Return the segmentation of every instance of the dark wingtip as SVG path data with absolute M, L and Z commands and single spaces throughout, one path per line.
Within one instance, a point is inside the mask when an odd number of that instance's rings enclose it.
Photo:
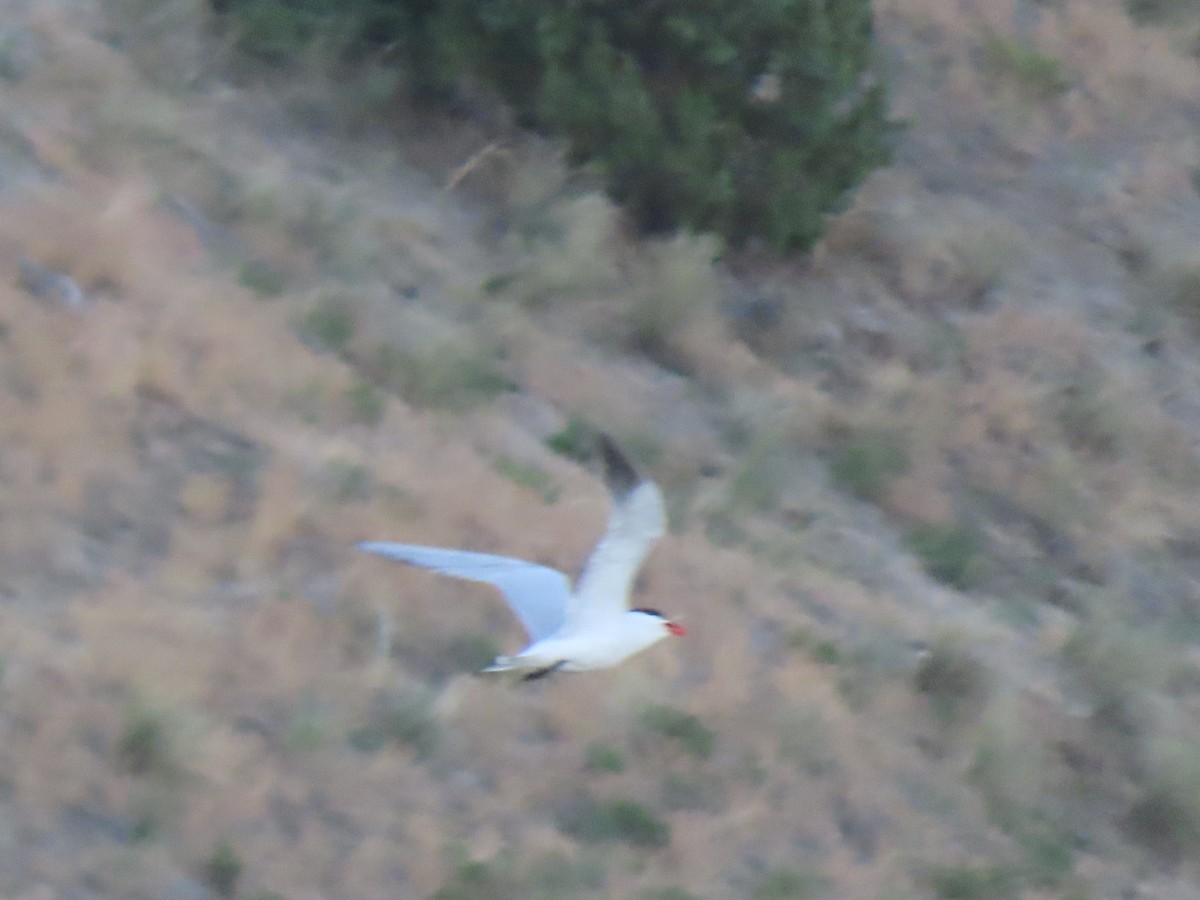
M 641 482 L 642 478 L 609 435 L 601 433 L 597 438 L 605 468 L 605 480 L 611 492 L 618 498 L 628 495 Z

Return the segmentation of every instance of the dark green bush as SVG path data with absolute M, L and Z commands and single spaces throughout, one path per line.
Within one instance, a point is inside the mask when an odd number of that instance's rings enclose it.
M 914 686 L 918 692 L 929 697 L 936 715 L 945 722 L 954 723 L 973 718 L 981 711 L 988 693 L 988 677 L 984 665 L 954 638 L 946 636 L 939 638 L 921 662 L 915 673 Z
M 582 841 L 591 843 L 621 840 L 633 846 L 650 849 L 660 849 L 670 844 L 670 824 L 659 818 L 647 807 L 633 800 L 619 799 L 600 801 L 584 793 L 574 798 L 559 815 L 557 823 L 560 831 Z
M 608 190 L 645 232 L 667 232 L 680 227 L 717 233 L 734 245 L 758 237 L 779 251 L 808 247 L 822 234 L 825 216 L 843 205 L 848 192 L 873 168 L 887 162 L 892 125 L 886 122 L 884 88 L 871 74 L 872 24 L 870 0 L 779 0 L 772 2 L 705 0 L 684 6 L 645 0 L 616 4 L 599 0 L 392 0 L 301 0 L 213 0 L 230 21 L 237 47 L 262 58 L 277 59 L 293 55 L 317 39 L 350 48 L 379 47 L 405 67 L 412 87 L 428 96 L 446 97 L 463 78 L 488 83 L 514 108 L 521 123 L 565 136 L 573 163 L 592 162 L 605 175 Z

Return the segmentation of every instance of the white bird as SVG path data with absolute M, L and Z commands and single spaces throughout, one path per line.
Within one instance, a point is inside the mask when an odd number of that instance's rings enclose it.
M 651 547 L 666 529 L 662 494 L 655 482 L 643 480 L 612 441 L 603 434 L 599 440 L 613 506 L 605 535 L 596 546 L 572 592 L 569 577 L 556 569 L 523 560 L 462 550 L 385 542 L 362 542 L 356 548 L 449 575 L 498 587 L 529 635 L 528 647 L 513 656 L 499 656 L 484 672 L 520 671 L 528 681 L 558 671 L 579 671 L 611 667 L 669 635 L 685 636 L 688 629 L 654 609 L 628 607 L 628 598 L 634 578 Z

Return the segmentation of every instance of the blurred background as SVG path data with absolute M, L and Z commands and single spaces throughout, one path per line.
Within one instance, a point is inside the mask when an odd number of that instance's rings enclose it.
M 574 4 L 271 0 L 8 0 L 0 4 L 0 508 L 0 895 L 13 898 L 641 898 L 1197 898 L 1200 887 L 1200 9 L 1193 0 L 831 0 L 820 3 Z M 612 670 L 514 686 L 471 674 L 524 635 L 491 591 L 352 553 L 364 538 L 460 547 L 533 559 L 576 574 L 604 526 L 609 504 L 590 445 L 596 428 L 611 433 L 666 496 L 672 525 L 640 576 L 634 600 L 682 619 L 691 631 Z

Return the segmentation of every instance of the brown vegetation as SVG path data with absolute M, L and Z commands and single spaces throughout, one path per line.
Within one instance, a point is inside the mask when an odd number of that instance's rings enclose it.
M 1200 890 L 1200 656 L 1197 267 L 1200 208 L 1194 13 L 1158 25 L 1114 2 L 878 2 L 877 15 L 897 113 L 910 121 L 894 166 L 875 174 L 811 259 L 785 262 L 739 257 L 714 267 L 715 244 L 697 236 L 636 245 L 614 211 L 533 138 L 509 139 L 487 164 L 453 175 L 491 136 L 482 125 L 421 121 L 394 100 L 358 120 L 388 122 L 350 142 L 338 137 L 338 86 L 300 73 L 286 85 L 234 86 L 193 2 L 46 0 L 21 6 L 0 32 L 0 262 L 10 274 L 0 292 L 0 894 L 12 897 L 635 897 L 1190 897 Z M 576 571 L 603 524 L 607 503 L 599 480 L 572 456 L 572 422 L 610 430 L 667 489 L 672 525 L 640 580 L 638 602 L 680 615 L 694 634 L 617 669 L 513 690 L 468 674 L 482 659 L 520 644 L 518 626 L 489 592 L 354 556 L 354 540 L 383 537 L 509 553 Z M 31 264 L 68 278 L 85 297 L 78 308 L 31 282 Z

